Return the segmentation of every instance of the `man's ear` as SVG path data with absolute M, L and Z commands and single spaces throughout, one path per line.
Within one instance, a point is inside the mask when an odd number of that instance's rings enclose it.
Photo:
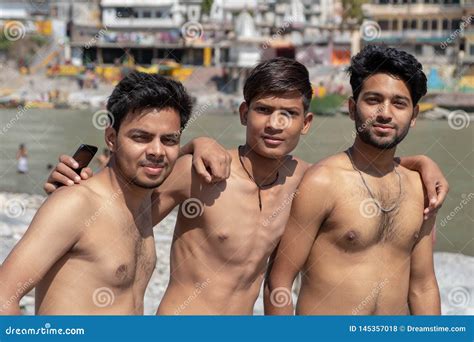
M 307 112 L 304 118 L 304 125 L 302 130 L 301 133 L 303 135 L 307 134 L 311 126 L 314 116 L 315 115 L 311 112 Z
M 116 130 L 112 127 L 110 126 L 105 129 L 105 142 L 107 146 L 112 153 L 116 151 L 117 145 L 117 141 L 116 143 L 117 138 L 117 134 Z
M 246 102 L 244 100 L 239 107 L 239 111 L 240 115 L 241 124 L 245 126 L 247 125 L 247 121 L 248 113 L 249 108 Z
M 413 112 L 412 117 L 410 124 L 410 127 L 414 127 L 416 122 L 417 117 L 419 113 L 419 106 L 418 104 L 413 108 Z
M 355 120 L 355 116 L 357 111 L 356 106 L 356 101 L 355 101 L 353 96 L 351 96 L 350 98 L 349 96 L 348 103 L 349 116 L 353 121 Z

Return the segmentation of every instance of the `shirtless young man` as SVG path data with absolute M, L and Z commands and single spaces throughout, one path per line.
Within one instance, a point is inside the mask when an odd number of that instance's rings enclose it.
M 435 215 L 424 221 L 422 211 L 426 200 L 419 174 L 393 162 L 397 146 L 415 123 L 419 108 L 417 103 L 426 92 L 426 79 L 420 63 L 411 55 L 392 48 L 369 46 L 353 58 L 349 69 L 353 96 L 349 102 L 350 117 L 354 120 L 358 134 L 351 148 L 313 165 L 306 173 L 299 187 L 299 194 L 294 200 L 288 225 L 278 247 L 265 290 L 265 310 L 267 314 L 293 314 L 293 304 L 289 294 L 295 277 L 302 271 L 302 282 L 295 314 L 308 315 L 348 315 L 352 314 L 375 315 L 419 314 L 432 315 L 440 314 L 440 296 L 433 268 L 432 237 Z
M 156 256 L 150 207 L 153 189 L 160 185 L 169 175 L 179 155 L 179 132 L 189 118 L 192 106 L 190 98 L 181 84 L 162 77 L 133 72 L 117 85 L 108 101 L 107 108 L 112 114 L 113 127 L 105 129 L 105 142 L 113 154 L 110 164 L 94 177 L 74 187 L 65 187 L 52 194 L 38 211 L 27 231 L 0 267 L 0 314 L 20 314 L 19 302 L 22 296 L 36 286 L 36 313 L 41 315 L 62 314 L 142 314 L 144 293 L 155 266 Z
M 175 207 L 180 204 L 171 250 L 171 265 L 170 282 L 158 310 L 158 314 L 251 314 L 260 289 L 267 266 L 267 261 L 283 233 L 295 191 L 309 164 L 288 154 L 296 147 L 301 134 L 308 132 L 313 115 L 308 112 L 311 95 L 311 86 L 306 68 L 298 62 L 282 58 L 277 58 L 259 64 L 251 73 L 244 87 L 244 101 L 240 107 L 240 121 L 246 128 L 246 142 L 242 148 L 229 150 L 232 157 L 230 178 L 214 185 L 204 181 L 197 175 L 202 173 L 202 168 L 191 168 L 191 157 L 185 156 L 179 159 L 171 175 L 154 193 L 153 221 L 157 223 Z M 430 160 L 422 164 L 430 176 L 436 173 L 435 179 L 443 178 Z M 403 161 L 411 164 L 418 158 L 410 158 Z M 57 166 L 63 170 L 68 167 L 65 162 Z M 60 177 L 50 177 L 48 181 L 53 182 Z M 50 182 L 45 187 L 52 187 Z

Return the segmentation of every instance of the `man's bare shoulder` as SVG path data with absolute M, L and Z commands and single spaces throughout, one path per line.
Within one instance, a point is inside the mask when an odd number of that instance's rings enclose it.
M 339 182 L 345 173 L 350 170 L 346 153 L 339 153 L 328 157 L 308 167 L 304 176 L 305 183 L 320 187 L 325 187 L 332 186 L 335 184 L 340 184 Z
M 57 238 L 68 236 L 71 237 L 78 237 L 85 227 L 84 222 L 91 217 L 100 205 L 100 197 L 94 192 L 84 185 L 75 185 L 73 186 L 60 188 L 50 195 L 37 212 L 28 230 L 30 234 L 36 234 L 33 232 L 41 232 L 41 234 L 51 234 Z
M 311 165 L 311 164 L 307 162 L 302 159 L 295 156 L 289 156 L 285 162 L 286 163 L 292 164 L 293 162 L 295 165 L 295 173 L 302 174 L 303 174 L 308 170 Z
M 411 170 L 401 165 L 397 165 L 397 169 L 399 172 L 408 183 L 409 184 L 409 188 L 414 190 L 415 191 L 420 194 L 424 194 L 425 189 L 424 188 L 421 175 L 416 171 Z
M 90 186 L 83 184 L 80 184 L 68 187 L 66 186 L 60 188 L 50 195 L 45 203 L 50 210 L 62 210 L 68 215 L 72 214 L 76 215 L 81 213 L 86 214 L 94 209 L 100 202 L 101 196 L 90 188 Z

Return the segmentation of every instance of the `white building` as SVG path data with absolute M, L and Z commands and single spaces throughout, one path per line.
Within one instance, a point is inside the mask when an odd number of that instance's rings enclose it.
M 458 30 L 462 21 L 463 9 L 459 0 L 374 0 L 370 3 L 363 6 L 364 13 L 367 18 L 377 23 L 379 27 L 378 32 L 375 36 L 365 39 L 366 43 L 385 43 L 397 46 L 415 55 L 422 63 L 453 63 L 457 60 L 459 48 L 460 35 L 458 34 L 451 38 L 452 34 Z

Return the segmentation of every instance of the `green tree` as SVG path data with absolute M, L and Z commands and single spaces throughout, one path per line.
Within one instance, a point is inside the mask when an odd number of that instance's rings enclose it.
M 202 12 L 205 14 L 209 14 L 213 3 L 213 0 L 203 0 L 202 5 Z
M 349 26 L 354 25 L 358 26 L 363 22 L 364 16 L 362 9 L 362 5 L 369 2 L 368 0 L 341 0 L 343 10 L 342 21 L 343 25 L 347 25 Z

